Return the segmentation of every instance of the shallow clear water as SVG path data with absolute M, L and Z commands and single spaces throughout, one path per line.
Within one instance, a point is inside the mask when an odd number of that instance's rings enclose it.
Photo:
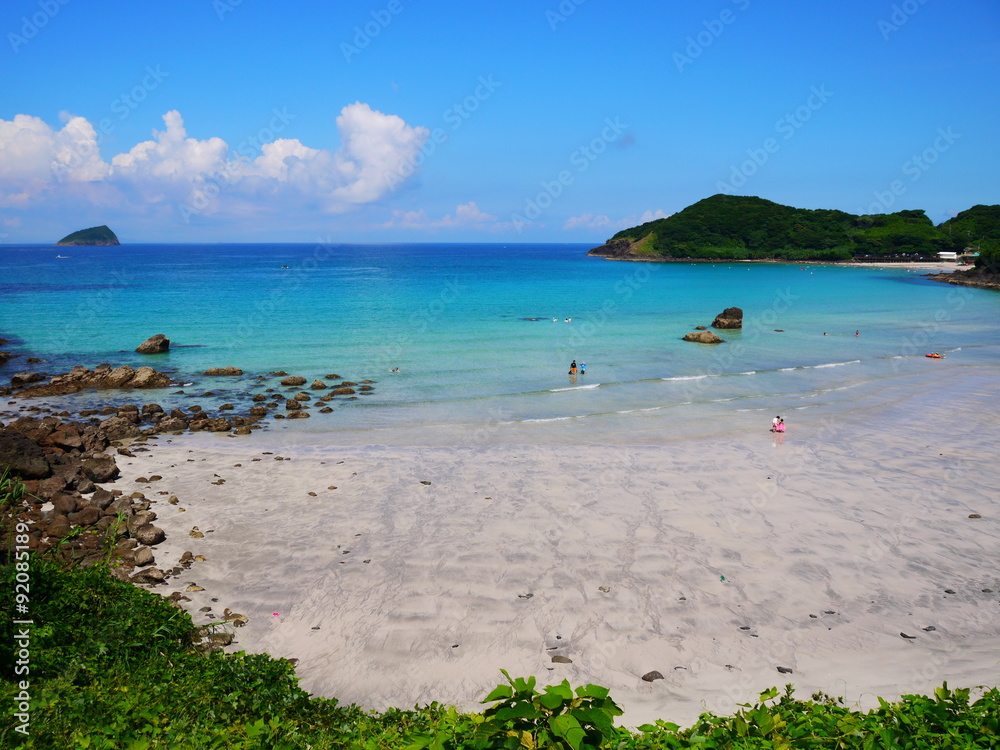
M 1000 364 L 999 294 L 929 282 L 916 272 L 777 264 L 656 264 L 611 262 L 587 257 L 584 245 L 243 245 L 229 244 L 59 248 L 34 246 L 0 248 L 0 336 L 15 341 L 6 347 L 46 360 L 31 368 L 57 372 L 78 364 L 149 364 L 191 384 L 184 394 L 155 393 L 158 404 L 191 403 L 190 396 L 211 389 L 221 400 L 237 400 L 276 382 L 256 379 L 276 369 L 313 379 L 330 373 L 377 380 L 375 394 L 336 405 L 335 413 L 280 425 L 284 431 L 338 431 L 343 438 L 375 442 L 386 440 L 630 439 L 647 441 L 751 428 L 784 411 L 801 421 L 889 403 L 912 391 L 933 389 Z M 721 331 L 727 343 L 715 347 L 682 342 L 680 337 L 731 305 L 745 309 L 743 332 Z M 154 333 L 166 333 L 174 347 L 165 355 L 139 356 L 132 349 Z M 204 369 L 230 365 L 244 369 L 242 378 L 206 379 Z M 586 374 L 571 378 L 566 372 L 571 359 L 587 362 Z M 20 360 L 12 361 L 4 374 L 29 368 Z M 928 350 L 948 353 L 945 360 L 926 359 Z

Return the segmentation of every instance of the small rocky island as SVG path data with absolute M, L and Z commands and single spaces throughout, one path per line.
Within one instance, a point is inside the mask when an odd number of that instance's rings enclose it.
M 106 225 L 97 226 L 76 231 L 66 236 L 56 243 L 57 246 L 74 246 L 79 245 L 102 246 L 116 246 L 121 244 L 114 232 Z

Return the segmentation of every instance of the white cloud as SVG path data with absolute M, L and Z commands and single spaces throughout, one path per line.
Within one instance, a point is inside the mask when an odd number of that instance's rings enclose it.
M 411 171 L 417 153 L 430 134 L 428 129 L 421 127 L 410 127 L 396 115 L 385 115 L 372 109 L 366 104 L 357 102 L 344 108 L 336 122 L 341 134 L 342 146 L 334 155 L 336 164 L 345 179 L 343 184 L 334 194 L 350 203 L 366 203 L 381 197 L 398 176 L 404 177 Z
M 382 114 L 361 101 L 344 107 L 336 122 L 342 145 L 335 151 L 311 148 L 294 139 L 276 139 L 249 152 L 241 147 L 239 156 L 225 140 L 214 136 L 203 140 L 188 136 L 182 115 L 174 109 L 163 116 L 165 130 L 153 130 L 153 137 L 104 162 L 99 153 L 97 133 L 85 118 L 66 115 L 64 127 L 56 131 L 39 118 L 18 114 L 10 121 L 0 119 L 0 204 L 21 208 L 57 198 L 94 205 L 116 204 L 118 210 L 142 213 L 152 204 L 174 204 L 182 217 L 196 214 L 245 215 L 254 209 L 280 211 L 283 199 L 297 207 L 307 203 L 329 213 L 380 200 L 413 173 L 416 157 L 430 133 L 426 128 L 409 126 L 399 116 Z
M 645 223 L 662 218 L 666 218 L 670 215 L 666 213 L 661 209 L 657 209 L 655 212 L 648 210 L 643 213 L 639 218 L 638 223 L 640 224 Z
M 563 227 L 564 230 L 583 229 L 594 229 L 610 226 L 611 222 L 608 216 L 602 214 L 596 215 L 590 213 L 586 213 L 579 216 L 570 217 L 565 223 Z
M 506 223 L 499 222 L 497 216 L 480 211 L 477 205 L 473 200 L 466 204 L 462 204 L 456 207 L 454 214 L 446 214 L 443 218 L 433 219 L 428 216 L 424 210 L 406 212 L 402 211 L 394 211 L 391 219 L 382 225 L 387 228 L 430 229 L 455 228 L 474 228 L 495 231 L 508 227 Z
M 23 207 L 43 198 L 55 185 L 62 182 L 76 183 L 104 179 L 109 173 L 110 167 L 100 159 L 96 131 L 85 118 L 64 115 L 66 122 L 62 129 L 56 131 L 39 118 L 27 115 L 17 115 L 10 121 L 0 119 L 0 205 Z
M 174 109 L 162 116 L 167 130 L 153 132 L 155 140 L 140 142 L 127 153 L 114 156 L 111 162 L 115 176 L 142 182 L 146 181 L 167 183 L 172 182 L 188 183 L 196 180 L 200 177 L 220 171 L 226 162 L 228 146 L 223 139 L 215 137 L 202 141 L 188 137 L 181 114 Z
M 661 209 L 654 211 L 648 210 L 640 215 L 634 214 L 612 221 L 607 215 L 586 213 L 567 219 L 563 226 L 563 230 L 575 230 L 584 229 L 589 230 L 607 228 L 621 229 L 635 226 L 661 218 L 670 216 Z

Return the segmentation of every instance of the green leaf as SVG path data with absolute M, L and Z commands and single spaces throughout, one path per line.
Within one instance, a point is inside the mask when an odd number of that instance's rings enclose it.
M 545 688 L 545 693 L 559 696 L 563 700 L 568 701 L 572 700 L 574 696 L 573 691 L 567 679 L 562 682 L 558 685 L 552 685 Z
M 543 707 L 553 712 L 564 704 L 564 699 L 559 695 L 548 691 L 547 687 L 547 692 L 538 697 L 538 701 Z
M 586 733 L 574 717 L 566 715 L 560 715 L 550 719 L 549 724 L 555 734 L 565 740 L 573 750 L 578 750 L 586 737 Z
M 593 684 L 590 684 L 576 689 L 576 694 L 581 697 L 589 697 L 599 699 L 607 698 L 610 692 L 608 688 Z
M 529 703 L 518 703 L 512 706 L 507 706 L 499 708 L 494 714 L 496 718 L 502 721 L 506 721 L 512 719 L 533 717 L 537 715 L 536 708 Z
M 498 685 L 486 698 L 481 701 L 483 703 L 487 703 L 497 701 L 505 698 L 509 698 L 513 697 L 514 693 L 511 687 L 506 685 Z

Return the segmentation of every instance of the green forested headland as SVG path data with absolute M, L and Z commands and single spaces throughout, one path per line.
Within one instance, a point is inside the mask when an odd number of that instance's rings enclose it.
M 835 261 L 870 256 L 884 258 L 899 256 L 936 259 L 940 252 L 961 252 L 967 247 L 995 249 L 1000 242 L 1000 205 L 976 206 L 937 226 L 920 210 L 860 216 L 836 210 L 794 208 L 756 197 L 717 194 L 696 203 L 675 214 L 617 232 L 603 247 L 593 249 L 590 254 L 635 259 L 675 259 L 692 258 L 714 260 L 770 259 Z
M 64 237 L 56 243 L 57 246 L 74 245 L 119 245 L 120 243 L 114 232 L 106 225 L 97 226 L 76 231 Z

